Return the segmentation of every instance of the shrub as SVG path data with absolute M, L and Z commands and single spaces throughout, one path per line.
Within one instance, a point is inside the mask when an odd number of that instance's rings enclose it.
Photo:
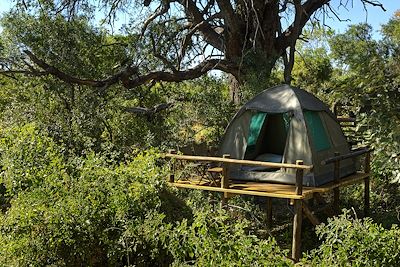
M 64 175 L 65 165 L 64 158 L 62 154 L 63 148 L 55 144 L 52 139 L 44 135 L 35 128 L 34 124 L 28 124 L 20 128 L 17 127 L 0 131 L 0 157 L 2 168 L 1 182 L 7 187 L 7 195 L 11 196 L 15 195 L 24 190 L 28 190 L 43 185 L 43 183 L 51 184 L 56 181 L 60 181 Z
M 303 262 L 313 266 L 399 266 L 400 262 L 400 230 L 396 225 L 388 230 L 375 223 L 369 218 L 362 219 L 352 218 L 349 212 L 345 210 L 343 214 L 332 219 L 328 219 L 328 223 L 318 226 L 316 232 L 323 241 L 321 245 L 309 253 Z
M 127 163 L 116 163 L 108 157 L 90 153 L 84 157 L 65 158 L 61 148 L 54 144 L 50 138 L 39 133 L 33 125 L 4 135 L 2 141 L 2 151 L 3 177 L 9 202 L 6 212 L 0 213 L 0 266 L 130 266 L 158 266 L 194 264 L 200 266 L 218 265 L 223 266 L 239 265 L 288 266 L 291 262 L 284 257 L 286 251 L 281 251 L 273 239 L 263 240 L 250 234 L 249 225 L 245 220 L 238 222 L 225 211 L 206 205 L 194 212 L 164 181 L 167 173 L 156 151 L 152 150 L 138 155 Z M 10 142 L 12 136 L 16 143 Z
M 141 251 L 148 248 L 150 252 L 152 244 L 147 243 L 141 239 L 141 229 L 143 225 L 159 227 L 156 223 L 165 223 L 160 219 L 173 218 L 178 221 L 184 208 L 177 207 L 176 212 L 170 208 L 168 215 L 163 215 L 163 209 L 174 196 L 169 195 L 162 179 L 165 173 L 162 168 L 156 166 L 155 155 L 149 156 L 140 155 L 129 164 L 111 165 L 103 158 L 91 154 L 87 158 L 75 161 L 81 162 L 73 176 L 68 175 L 60 176 L 57 182 L 53 181 L 53 186 L 48 186 L 46 177 L 42 183 L 27 190 L 20 190 L 18 194 L 13 197 L 9 210 L 0 217 L 0 241 L 2 248 L 0 254 L 0 265 L 34 265 L 41 266 L 50 264 L 75 266 L 80 265 L 97 265 L 114 264 L 124 262 L 128 256 L 136 259 L 136 263 L 145 262 L 151 262 L 151 257 L 147 258 L 149 253 Z M 131 231 L 137 233 L 132 240 L 127 239 Z M 55 169 L 52 178 L 57 180 L 57 170 Z M 170 196 L 166 201 L 162 198 L 166 196 Z
M 203 209 L 196 213 L 193 223 L 189 224 L 184 220 L 178 224 L 176 228 L 172 231 L 168 242 L 168 246 L 174 259 L 174 265 L 186 265 L 193 264 L 197 266 L 293 266 L 292 261 L 286 258 L 287 251 L 280 249 L 274 239 L 270 238 L 264 240 L 250 234 L 247 228 L 250 223 L 245 220 L 239 222 L 235 221 L 223 210 L 213 211 Z

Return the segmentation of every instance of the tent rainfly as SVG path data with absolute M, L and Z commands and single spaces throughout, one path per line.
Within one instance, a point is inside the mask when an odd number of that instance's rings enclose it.
M 320 186 L 333 180 L 333 164 L 322 165 L 321 161 L 333 156 L 335 152 L 345 154 L 350 152 L 349 145 L 335 116 L 324 103 L 311 94 L 301 89 L 285 85 L 280 85 L 263 91 L 248 102 L 238 111 L 226 129 L 219 153 L 224 154 L 230 154 L 231 158 L 283 163 L 294 163 L 298 160 L 303 160 L 304 164 L 314 166 L 312 170 L 304 173 L 303 186 Z M 295 174 L 294 170 L 282 168 L 277 169 L 249 166 L 234 166 L 230 172 L 230 179 L 237 180 L 260 181 L 295 184 Z M 340 162 L 340 178 L 355 172 L 355 160 L 347 159 Z

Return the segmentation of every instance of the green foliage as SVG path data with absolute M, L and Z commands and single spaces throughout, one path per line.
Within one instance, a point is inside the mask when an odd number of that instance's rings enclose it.
M 303 34 L 307 40 L 306 42 L 299 41 L 296 46 L 297 53 L 295 55 L 295 61 L 292 73 L 293 83 L 294 85 L 308 90 L 315 94 L 322 94 L 321 89 L 323 90 L 332 77 L 334 69 L 332 60 L 329 53 L 329 46 L 327 42 L 334 34 L 331 30 L 323 28 L 324 27 L 318 24 L 311 26 L 311 29 L 306 29 Z
M 186 221 L 182 221 L 172 232 L 172 241 L 170 245 L 174 248 L 173 252 L 177 265 L 193 263 L 197 266 L 291 266 L 293 263 L 284 256 L 287 251 L 281 251 L 273 239 L 261 240 L 253 235 L 248 235 L 246 229 L 248 222 L 245 220 L 241 222 L 234 222 L 225 211 L 213 212 L 209 212 L 201 210 L 196 215 L 192 224 L 188 226 Z M 193 259 L 191 262 L 187 259 Z
M 237 222 L 226 212 L 207 205 L 195 212 L 169 189 L 164 181 L 167 174 L 156 151 L 141 153 L 126 163 L 117 163 L 108 157 L 89 153 L 83 157 L 63 157 L 62 150 L 49 137 L 37 131 L 32 124 L 23 128 L 3 133 L 2 144 L 2 165 L 7 166 L 2 173 L 2 179 L 5 185 L 10 204 L 5 213 L 0 214 L 0 265 L 37 266 L 49 265 L 66 266 L 75 266 L 79 265 L 98 266 L 111 265 L 115 266 L 134 265 L 146 266 L 153 265 L 164 266 L 170 264 L 182 266 L 190 263 L 201 266 L 220 265 L 224 266 L 233 265 L 286 266 L 290 265 L 290 261 L 283 256 L 288 252 L 280 250 L 272 239 L 262 240 L 249 233 L 247 221 Z
M 17 76 L 17 80 L 5 78 L 1 80 L 2 85 L 0 93 L 3 97 L 0 104 L 3 126 L 21 125 L 34 121 L 39 129 L 46 132 L 58 142 L 63 144 L 68 150 L 78 154 L 83 153 L 87 150 L 104 151 L 110 150 L 120 151 L 122 155 L 132 150 L 132 146 L 145 143 L 149 145 L 160 145 L 159 141 L 146 142 L 153 133 L 156 140 L 161 139 L 157 135 L 163 125 L 163 118 L 158 118 L 150 123 L 145 116 L 137 116 L 127 113 L 124 109 L 125 104 L 148 106 L 158 104 L 166 99 L 161 95 L 151 92 L 146 92 L 146 88 L 139 88 L 135 91 L 130 91 L 118 85 L 101 88 L 94 88 L 69 84 L 52 78 L 48 76 L 30 77 Z M 115 74 L 116 69 L 127 63 L 127 58 L 135 56 L 137 38 L 133 35 L 125 36 L 110 36 L 104 29 L 92 27 L 88 18 L 83 16 L 70 21 L 59 15 L 49 14 L 43 11 L 36 15 L 32 15 L 16 12 L 6 15 L 2 20 L 3 33 L 1 37 L 4 49 L 0 51 L 4 57 L 10 58 L 10 66 L 16 67 L 24 62 L 30 61 L 21 51 L 23 43 L 40 58 L 71 75 L 82 78 L 91 77 L 98 79 L 105 79 L 105 72 L 107 76 Z
M 162 211 L 173 197 L 169 196 L 162 179 L 166 175 L 162 168 L 157 167 L 154 152 L 152 156 L 140 155 L 128 164 L 116 165 L 105 158 L 89 155 L 85 158 L 76 158 L 71 162 L 67 162 L 69 168 L 54 164 L 56 161 L 48 161 L 48 157 L 53 153 L 53 143 L 43 143 L 47 138 L 32 141 L 33 129 L 27 129 L 31 132 L 22 131 L 19 137 L 30 151 L 22 150 L 19 154 L 16 147 L 2 153 L 7 160 L 18 158 L 23 161 L 13 160 L 16 165 L 6 172 L 6 187 L 9 192 L 9 186 L 21 185 L 13 196 L 7 213 L 1 215 L 0 223 L 2 247 L 0 257 L 2 265 L 34 265 L 41 266 L 50 264 L 61 265 L 98 265 L 111 264 L 123 261 L 126 253 L 136 255 L 139 262 L 146 260 L 139 258 L 140 250 L 145 249 L 145 244 L 135 249 L 130 248 L 141 242 L 139 237 L 130 241 L 130 245 L 126 244 L 125 235 L 140 228 L 151 214 L 177 220 L 182 217 L 179 214 L 182 209 L 169 209 L 170 214 L 162 216 Z M 41 166 L 30 166 L 33 156 Z M 24 173 L 29 168 L 33 169 L 27 178 Z M 13 165 L 4 160 L 2 164 Z M 26 162 L 29 166 L 23 166 L 22 162 Z
M 6 129 L 1 132 L 0 147 L 1 163 L 3 171 L 1 179 L 8 191 L 8 196 L 14 196 L 25 190 L 30 190 L 42 186 L 45 180 L 49 183 L 52 184 L 58 180 L 62 180 L 65 175 L 64 171 L 65 167 L 64 159 L 62 153 L 62 147 L 57 146 L 52 139 L 44 135 L 37 130 L 33 124 L 28 124 L 21 128 Z
M 128 56 L 124 43 L 128 40 L 134 43 L 134 39 L 120 36 L 112 37 L 103 29 L 92 26 L 88 17 L 83 16 L 68 20 L 60 15 L 52 15 L 43 10 L 39 14 L 31 15 L 20 12 L 12 12 L 4 16 L 1 21 L 3 29 L 2 37 L 7 46 L 4 52 L 8 53 L 8 57 L 13 56 L 15 61 L 10 61 L 14 64 L 18 63 L 18 57 L 24 58 L 21 50 L 29 48 L 37 57 L 73 76 L 80 77 L 90 77 L 96 79 L 103 79 L 102 75 L 107 72 L 114 69 L 116 65 L 126 60 Z
M 168 173 L 156 150 L 150 147 L 194 147 L 203 143 L 207 149 L 216 149 L 224 129 L 235 111 L 228 99 L 228 88 L 223 78 L 205 78 L 183 83 L 159 83 L 128 90 L 119 85 L 103 88 L 93 88 L 68 84 L 47 76 L 27 77 L 16 75 L 17 80 L 1 77 L 0 82 L 0 159 L 2 168 L 0 184 L 0 266 L 106 266 L 188 266 L 291 266 L 286 250 L 280 250 L 275 240 L 255 230 L 265 226 L 261 218 L 263 211 L 255 204 L 238 198 L 231 201 L 247 211 L 225 211 L 211 204 L 219 200 L 215 195 L 197 192 L 186 193 L 171 190 L 164 181 Z M 399 95 L 400 75 L 399 60 L 400 20 L 396 15 L 382 30 L 384 37 L 382 41 L 373 40 L 370 27 L 364 24 L 351 26 L 345 34 L 311 33 L 312 43 L 301 45 L 293 73 L 295 84 L 310 90 L 332 105 L 338 102 L 354 106 L 351 110 L 361 119 L 358 131 L 364 133 L 364 143 L 374 148 L 372 204 L 381 215 L 373 214 L 387 224 L 397 220 L 399 188 L 394 182 L 400 182 L 400 146 Z M 104 79 L 129 61 L 142 60 L 141 67 L 156 69 L 162 65 L 159 58 L 150 55 L 151 43 L 138 43 L 136 24 L 126 25 L 126 36 L 111 36 L 103 29 L 92 26 L 88 16 L 76 16 L 71 22 L 59 14 L 42 12 L 29 14 L 14 12 L 2 18 L 3 32 L 0 41 L 0 56 L 12 60 L 6 64 L 23 64 L 21 50 L 27 47 L 47 62 L 77 77 Z M 308 253 L 303 263 L 313 266 L 395 266 L 399 264 L 400 230 L 395 226 L 388 230 L 368 219 L 353 219 L 346 213 L 317 228 L 322 245 Z M 248 70 L 242 98 L 247 99 L 262 90 L 281 81 L 281 68 L 266 64 L 261 54 L 248 53 L 243 62 Z M 170 35 L 162 35 L 157 25 L 148 25 L 162 55 L 173 48 L 173 38 L 180 29 L 176 21 L 170 21 Z M 151 115 L 143 115 L 126 112 L 132 107 L 151 108 L 161 103 L 170 103 L 170 109 Z M 167 60 L 179 60 L 167 53 Z M 191 62 L 181 61 L 182 66 L 190 66 Z M 138 52 L 147 54 L 137 60 Z M 47 5 L 51 8 L 51 1 L 41 1 Z M 285 242 L 291 237 L 280 238 Z
M 167 85 L 166 90 L 174 99 L 182 99 L 182 101 L 177 102 L 166 121 L 170 134 L 169 147 L 182 146 L 191 146 L 201 144 L 206 144 L 208 148 L 216 148 L 223 134 L 225 128 L 229 122 L 235 111 L 233 106 L 228 99 L 228 88 L 224 82 L 215 78 L 208 77 L 191 82 Z
M 293 71 L 294 83 L 301 88 L 306 88 L 312 92 L 318 92 L 331 77 L 333 70 L 332 63 L 328 55 L 326 48 L 322 47 L 316 48 L 306 48 L 301 51 L 301 57 L 297 57 L 297 64 L 295 64 Z
M 1 124 L 7 127 L 15 125 L 20 126 L 33 121 L 37 127 L 65 146 L 67 150 L 79 155 L 91 150 L 99 152 L 118 151 L 121 158 L 136 148 L 145 149 L 154 146 L 185 146 L 195 143 L 207 143 L 215 146 L 234 111 L 229 102 L 225 83 L 220 79 L 206 78 L 180 84 L 154 84 L 129 90 L 119 85 L 102 88 L 94 88 L 70 84 L 54 79 L 49 76 L 37 77 L 28 77 L 18 76 L 17 80 L 5 78 L 2 80 L 0 109 L 2 118 Z M 69 21 L 62 16 L 44 12 L 31 15 L 14 11 L 2 19 L 4 49 L 0 52 L 4 57 L 11 58 L 10 64 L 22 64 L 21 59 L 28 60 L 20 50 L 20 44 L 24 44 L 40 58 L 71 75 L 82 78 L 89 77 L 104 79 L 104 73 L 111 75 L 128 61 L 136 60 L 137 49 L 143 49 L 137 45 L 138 35 L 128 34 L 124 36 L 111 36 L 104 29 L 94 27 L 86 16 L 82 16 Z M 148 115 L 129 113 L 131 107 L 151 108 L 164 103 L 172 104 L 168 110 Z M 157 65 L 154 60 L 149 59 L 152 63 Z
M 371 39 L 371 28 L 365 25 L 351 26 L 346 34 L 337 36 L 332 39 L 332 48 L 334 56 L 349 67 L 337 83 L 340 87 L 336 95 L 343 99 L 348 99 L 344 102 L 355 105 L 354 111 L 359 114 L 361 121 L 359 125 L 359 129 L 365 132 L 366 143 L 375 149 L 375 157 L 373 161 L 373 169 L 375 173 L 386 180 L 396 180 L 400 175 L 398 172 L 398 162 L 397 154 L 400 149 L 400 135 L 398 111 L 398 105 L 399 97 L 397 80 L 400 74 L 392 62 L 399 56 L 395 54 L 386 54 L 385 49 L 380 48 L 386 46 Z M 390 44 L 391 48 L 396 44 Z
M 272 59 L 262 51 L 252 50 L 247 53 L 242 60 L 241 67 L 246 70 L 243 74 L 242 82 L 244 83 L 241 89 L 241 97 L 242 103 L 246 103 L 250 99 L 262 91 L 272 86 L 282 83 L 282 74 L 275 59 Z
M 400 18 L 400 14 L 398 10 L 387 24 L 383 25 L 382 26 L 382 32 L 387 40 L 389 42 L 395 45 L 394 48 L 398 49 L 400 44 L 400 23 L 399 25 Z
M 311 251 L 303 261 L 306 266 L 397 266 L 400 262 L 400 254 L 398 249 L 400 245 L 400 229 L 395 225 L 389 230 L 373 222 L 370 218 L 363 219 L 352 218 L 349 211 L 345 210 L 343 214 L 333 219 L 328 219 L 328 224 L 323 224 L 317 227 L 316 232 L 323 241 L 319 247 Z
M 367 24 L 359 24 L 350 26 L 344 34 L 339 34 L 335 36 L 330 40 L 330 44 L 333 53 L 333 57 L 338 60 L 341 64 L 345 64 L 351 69 L 355 71 L 361 71 L 361 69 L 366 68 L 365 64 L 373 58 L 378 56 L 377 49 L 378 43 L 372 39 L 372 27 Z

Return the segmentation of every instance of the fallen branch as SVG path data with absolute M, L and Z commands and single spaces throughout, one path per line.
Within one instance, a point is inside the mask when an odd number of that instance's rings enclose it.
M 176 102 L 173 102 L 169 103 L 162 103 L 155 106 L 151 108 L 141 107 L 128 107 L 124 108 L 124 111 L 131 113 L 137 114 L 141 115 L 152 116 L 157 113 L 161 111 L 165 110 L 171 107 L 176 104 Z
M 154 106 L 150 108 L 142 107 L 123 107 L 123 110 L 127 112 L 135 114 L 144 115 L 150 117 L 160 112 L 168 109 L 172 107 L 178 103 L 186 100 L 187 99 L 183 97 L 167 103 L 161 103 Z

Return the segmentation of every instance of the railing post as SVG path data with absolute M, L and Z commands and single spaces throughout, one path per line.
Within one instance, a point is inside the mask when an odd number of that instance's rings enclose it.
M 333 201 L 333 207 L 335 214 L 339 214 L 339 208 L 340 190 L 338 186 L 333 189 L 334 198 Z M 334 163 L 334 182 L 335 184 L 339 183 L 340 175 L 340 160 L 336 160 Z M 334 155 L 336 157 L 340 155 L 340 153 L 339 152 L 335 152 Z
M 175 159 L 172 159 L 171 161 L 170 170 L 169 181 L 170 183 L 174 183 L 175 179 Z M 169 150 L 168 153 L 172 154 L 176 154 L 176 151 L 174 150 Z
M 225 163 L 222 164 L 223 172 L 222 170 L 221 188 L 228 188 L 229 186 L 229 165 L 231 164 L 223 162 Z M 221 202 L 221 207 L 223 207 L 226 205 L 228 197 L 229 197 L 228 193 L 224 192 L 223 195 Z M 227 159 L 231 157 L 230 156 L 229 154 L 225 154 L 224 153 L 223 158 Z
M 369 176 L 364 179 L 364 217 L 365 217 L 369 216 L 370 206 L 370 176 L 368 175 Z M 365 156 L 364 168 L 364 172 L 368 174 L 370 174 L 370 152 L 367 152 Z
M 294 202 L 294 215 L 293 228 L 292 251 L 292 259 L 297 262 L 299 261 L 301 253 L 301 239 L 302 217 L 302 212 L 303 200 L 301 199 L 295 199 Z M 303 183 L 303 169 L 296 169 L 296 187 L 295 191 L 296 195 L 302 195 Z M 303 165 L 303 160 L 299 160 L 295 162 L 298 165 Z
M 303 183 L 303 169 L 299 169 L 301 168 L 297 169 L 296 170 L 296 194 L 298 195 L 302 195 Z M 296 163 L 296 165 L 304 165 L 303 161 L 301 160 L 297 160 Z

